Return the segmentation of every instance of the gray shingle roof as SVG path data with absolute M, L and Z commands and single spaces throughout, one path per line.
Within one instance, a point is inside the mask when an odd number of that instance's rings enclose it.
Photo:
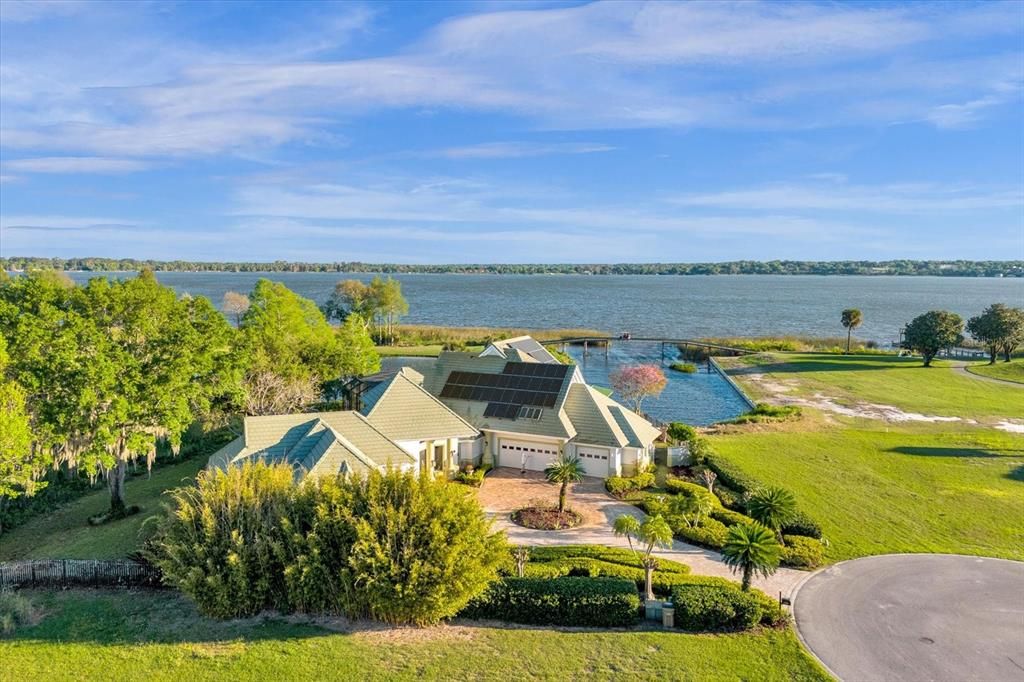
M 445 438 L 470 438 L 478 435 L 478 430 L 422 387 L 423 375 L 408 368 L 403 368 L 395 376 L 370 390 L 363 398 L 364 403 L 362 411 L 371 424 L 393 441 L 426 440 Z

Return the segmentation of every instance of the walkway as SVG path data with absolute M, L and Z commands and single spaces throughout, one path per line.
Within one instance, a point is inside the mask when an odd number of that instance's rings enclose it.
M 569 494 L 569 506 L 583 516 L 583 523 L 576 528 L 559 531 L 546 531 L 523 528 L 509 521 L 509 514 L 516 509 L 530 505 L 535 501 L 549 504 L 557 502 L 558 488 L 546 482 L 541 472 L 528 471 L 524 474 L 512 468 L 498 468 L 488 474 L 478 494 L 480 503 L 492 518 L 496 529 L 504 530 L 511 543 L 525 545 L 561 545 L 594 544 L 616 547 L 628 547 L 627 539 L 613 535 L 612 526 L 614 519 L 623 514 L 629 514 L 641 519 L 646 515 L 634 506 L 611 497 L 605 490 L 603 480 L 589 477 L 572 488 Z M 674 540 L 672 548 L 655 550 L 655 556 L 687 564 L 694 574 L 717 576 L 737 580 L 737 576 L 722 561 L 720 553 Z M 772 596 L 791 596 L 795 588 L 809 573 L 780 567 L 775 574 L 767 579 L 755 577 L 753 585 Z
M 963 362 L 958 362 L 951 365 L 955 370 L 972 378 L 979 380 L 1004 386 L 1009 386 L 1024 390 L 1024 383 L 1017 382 L 983 375 L 972 372 L 967 369 L 969 363 Z
M 841 680 L 870 682 L 888 680 L 1024 680 L 1024 562 L 968 556 L 922 555 L 887 555 L 842 562 L 816 573 L 800 588 L 794 605 L 797 627 L 806 645 Z

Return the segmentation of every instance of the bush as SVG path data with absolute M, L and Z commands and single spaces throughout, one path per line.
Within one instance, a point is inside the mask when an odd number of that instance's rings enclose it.
M 629 493 L 649 488 L 654 486 L 656 480 L 654 474 L 649 472 L 644 472 L 631 477 L 611 477 L 607 479 L 605 485 L 606 489 L 609 493 L 618 497 L 623 497 Z
M 690 482 L 680 478 L 672 476 L 667 476 L 665 483 L 665 487 L 668 492 L 672 494 L 696 495 L 703 494 L 707 494 L 707 489 L 705 486 Z
M 714 494 L 719 500 L 723 507 L 732 510 L 742 510 L 745 506 L 743 501 L 739 495 L 731 489 L 721 483 L 714 486 Z
M 782 406 L 775 406 L 764 403 L 757 403 L 754 409 L 734 419 L 721 422 L 727 424 L 769 423 L 774 422 L 789 421 L 799 419 L 802 415 L 802 411 L 800 407 L 792 405 Z
M 402 472 L 370 473 L 367 478 L 327 477 L 294 485 L 292 467 L 259 463 L 199 474 L 196 487 L 180 488 L 170 493 L 175 506 L 147 549 L 147 555 L 163 572 L 166 580 L 190 596 L 204 614 L 222 618 L 252 615 L 265 609 L 344 614 L 352 618 L 369 616 L 386 622 L 426 624 L 454 615 L 472 598 L 481 593 L 494 578 L 507 553 L 502 536 L 490 533 L 487 519 L 473 497 L 446 482 Z
M 492 468 L 490 465 L 484 465 L 471 471 L 459 471 L 456 475 L 454 481 L 477 488 L 481 487 L 485 476 Z
M 708 457 L 714 454 L 709 441 L 701 436 L 697 436 L 688 441 L 688 450 L 694 464 L 705 464 Z
M 635 582 L 619 578 L 564 577 L 549 579 L 523 578 L 506 578 L 491 585 L 487 591 L 469 603 L 460 615 L 465 618 L 498 620 L 527 624 L 600 627 L 617 627 L 634 625 L 639 619 L 640 600 Z
M 784 535 L 800 536 L 812 538 L 820 540 L 822 536 L 822 530 L 819 524 L 805 513 L 798 511 L 796 517 L 787 524 L 783 526 L 782 531 Z
M 738 524 L 745 523 L 753 523 L 752 519 L 744 514 L 725 508 L 719 508 L 714 510 L 710 514 L 711 518 L 721 522 L 727 527 Z
M 729 487 L 741 495 L 748 492 L 753 492 L 762 486 L 758 480 L 748 475 L 730 461 L 712 453 L 705 460 L 705 465 L 717 474 L 719 482 Z
M 670 367 L 673 370 L 685 373 L 694 373 L 698 370 L 695 364 L 684 362 L 676 362 L 670 365 Z
M 743 592 L 735 587 L 704 585 L 681 585 L 673 589 L 672 602 L 675 609 L 675 626 L 684 630 L 697 631 L 724 630 L 742 630 L 751 628 L 759 624 L 764 614 L 760 601 L 753 594 Z
M 525 567 L 526 577 L 549 578 L 576 575 L 615 577 L 632 580 L 641 590 L 644 586 L 644 571 L 639 565 L 636 555 L 631 550 L 589 545 L 542 547 L 531 548 L 530 560 Z M 653 588 L 657 594 L 668 595 L 674 585 L 679 584 L 691 578 L 689 568 L 686 564 L 658 558 L 658 566 L 653 575 Z
M 18 628 L 33 624 L 40 618 L 40 613 L 28 598 L 17 592 L 6 590 L 0 590 L 0 636 L 8 636 L 13 634 Z
M 680 422 L 671 422 L 667 429 L 667 435 L 676 442 L 686 442 L 698 436 L 695 428 L 687 424 Z
M 812 569 L 821 566 L 825 559 L 825 547 L 819 540 L 809 537 L 790 535 L 784 535 L 784 545 L 781 559 L 781 563 L 787 566 Z
M 670 518 L 675 536 L 679 539 L 690 543 L 718 550 L 724 546 L 728 531 L 726 526 L 721 522 L 713 518 L 706 518 L 699 525 L 692 527 L 682 522 L 674 523 Z

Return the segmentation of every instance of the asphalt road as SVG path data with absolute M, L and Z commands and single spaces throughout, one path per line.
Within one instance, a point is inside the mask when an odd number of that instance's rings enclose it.
M 886 680 L 985 681 L 1024 681 L 1024 563 L 979 557 L 923 554 L 919 555 L 889 555 L 842 562 L 814 575 L 799 588 L 794 604 L 797 627 L 805 643 L 836 676 L 848 682 L 869 682 Z

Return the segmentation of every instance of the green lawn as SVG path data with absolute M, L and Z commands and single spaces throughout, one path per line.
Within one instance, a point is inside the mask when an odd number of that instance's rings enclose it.
M 771 371 L 770 381 L 790 388 L 784 395 L 827 395 L 851 404 L 861 401 L 890 405 L 909 411 L 979 420 L 982 424 L 905 422 L 891 423 L 876 419 L 846 417 L 805 408 L 805 418 L 795 423 L 725 428 L 711 438 L 714 449 L 765 483 L 785 486 L 796 492 L 800 505 L 824 526 L 831 560 L 891 552 L 942 552 L 979 554 L 1024 560 L 1024 436 L 985 427 L 1006 417 L 1024 417 L 1024 390 L 979 380 L 945 365 L 922 369 L 919 361 L 872 355 L 778 354 L 734 363 L 737 379 L 754 393 L 764 396 L 765 385 L 743 374 L 744 364 L 756 361 L 759 372 Z
M 831 545 L 827 553 L 832 560 L 892 552 L 929 552 L 977 554 L 1024 560 L 1024 437 L 987 429 L 929 425 L 892 427 L 864 419 L 846 425 L 810 426 L 811 430 L 754 431 L 713 436 L 713 448 L 765 483 L 786 486 L 797 494 L 800 506 L 820 522 Z
M 376 349 L 380 356 L 385 357 L 401 356 L 406 357 L 437 357 L 443 349 L 443 344 L 433 344 L 431 345 L 401 346 L 377 346 Z M 465 350 L 476 351 L 483 351 L 483 346 L 467 346 Z
M 1021 417 L 1024 413 L 1024 392 L 1012 385 L 1003 386 L 979 380 L 952 368 L 948 362 L 938 360 L 929 368 L 923 367 L 919 359 L 882 355 L 843 355 L 835 354 L 780 353 L 746 357 L 732 364 L 734 377 L 742 381 L 744 372 L 770 372 L 775 380 L 792 385 L 791 394 L 799 396 L 825 395 L 846 403 L 861 401 L 895 406 L 903 410 L 941 416 L 957 416 L 965 418 L 1004 417 Z
M 109 506 L 110 495 L 104 488 L 82 497 L 51 512 L 39 515 L 26 523 L 0 536 L 0 560 L 11 560 L 27 558 L 115 558 L 128 556 L 139 548 L 152 523 L 143 528 L 146 519 L 161 511 L 162 491 L 178 486 L 193 478 L 206 462 L 206 458 L 197 457 L 165 466 L 154 470 L 150 479 L 144 474 L 130 478 L 126 484 L 127 502 L 142 506 L 142 511 L 130 517 L 95 527 L 88 525 L 87 519 L 106 510 Z
M 988 377 L 1018 383 L 1024 384 L 1024 359 L 1014 359 L 1010 363 L 998 362 L 996 364 L 980 363 L 973 363 L 967 366 L 969 372 Z
M 828 680 L 827 674 L 804 652 L 791 631 L 775 631 L 730 635 L 696 635 L 657 631 L 569 631 L 535 628 L 487 627 L 473 623 L 425 629 L 343 631 L 280 618 L 219 622 L 199 617 L 189 603 L 172 592 L 128 592 L 72 591 L 63 593 L 27 592 L 46 614 L 42 622 L 0 641 L 0 679 L 18 680 L 144 679 L 148 680 L 395 679 L 570 679 L 749 680 Z

